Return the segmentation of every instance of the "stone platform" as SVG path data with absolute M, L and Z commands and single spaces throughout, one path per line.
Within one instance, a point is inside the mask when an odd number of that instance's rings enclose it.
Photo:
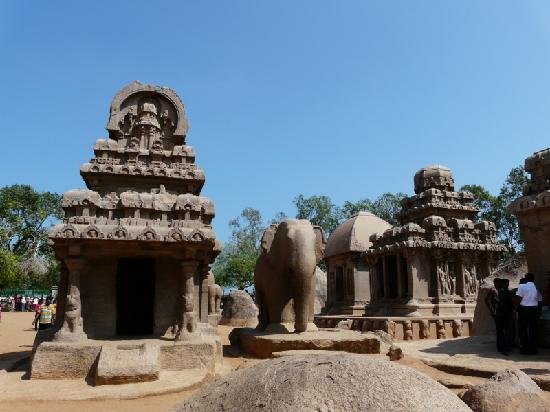
M 175 342 L 171 340 L 155 339 L 113 340 L 85 340 L 81 342 L 43 342 L 37 345 L 32 361 L 30 375 L 30 379 L 86 379 L 100 385 L 150 381 L 157 380 L 161 370 L 168 371 L 203 370 L 212 374 L 217 366 L 222 362 L 222 346 L 219 337 L 214 335 L 204 335 L 192 340 Z
M 301 333 L 267 333 L 248 328 L 235 328 L 230 336 L 230 340 L 233 345 L 239 345 L 244 352 L 258 358 L 270 358 L 275 353 L 287 351 L 313 350 L 336 351 L 365 354 L 379 354 L 385 351 L 388 346 L 374 333 L 361 333 L 357 331 L 337 329 L 322 329 L 315 331 L 308 331 Z
M 543 390 L 550 391 L 550 349 L 539 348 L 539 355 L 521 355 L 518 348 L 513 348 L 509 356 L 504 356 L 497 352 L 495 338 L 491 336 L 475 336 L 449 340 L 427 340 L 404 342 L 399 344 L 406 357 L 409 356 L 421 360 L 424 364 L 442 371 L 456 375 L 464 375 L 488 378 L 506 369 L 519 369 L 529 375 L 538 385 Z
M 381 330 L 390 334 L 394 340 L 442 339 L 470 336 L 472 328 L 473 319 L 473 315 L 469 314 L 462 314 L 451 316 L 432 316 L 410 317 L 380 316 L 325 315 L 316 315 L 314 320 L 316 325 L 321 328 L 336 328 L 340 323 L 340 327 L 364 332 L 369 331 Z

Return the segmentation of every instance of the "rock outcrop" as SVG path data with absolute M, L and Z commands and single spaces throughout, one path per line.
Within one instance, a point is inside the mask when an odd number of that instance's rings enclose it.
M 375 411 L 444 412 L 451 411 L 458 412 L 470 410 L 460 399 L 446 388 L 430 378 L 408 367 L 374 357 L 338 353 L 334 355 L 325 354 L 285 356 L 264 361 L 252 367 L 240 370 L 211 384 L 186 401 L 173 407 L 171 411 L 260 411 Z
M 221 300 L 223 300 L 222 316 L 219 324 L 240 327 L 256 327 L 258 320 L 258 308 L 249 294 L 242 290 L 235 290 Z
M 315 285 L 314 308 L 314 314 L 319 314 L 324 313 L 326 305 L 327 297 L 327 274 L 322 270 L 318 267 L 316 267 L 315 272 Z
M 478 294 L 472 330 L 472 335 L 495 335 L 495 325 L 488 308 L 485 303 L 485 299 L 490 290 L 494 288 L 493 281 L 495 278 L 508 279 L 510 283 L 509 288 L 513 289 L 518 287 L 520 278 L 524 276 L 527 271 L 527 261 L 524 253 L 519 253 L 514 255 L 497 267 L 497 268 L 490 276 L 483 280 Z
M 533 412 L 550 411 L 550 403 L 545 400 L 541 395 L 542 391 L 532 379 L 526 374 L 520 370 L 515 370 L 509 369 L 498 373 L 485 383 L 471 388 L 462 395 L 462 400 L 475 412 Z

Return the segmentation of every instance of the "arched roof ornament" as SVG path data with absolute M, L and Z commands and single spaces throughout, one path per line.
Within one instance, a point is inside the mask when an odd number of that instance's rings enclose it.
M 128 124 L 131 123 L 132 117 L 136 117 L 142 106 L 144 101 L 152 102 L 146 105 L 155 104 L 159 117 L 168 137 L 172 137 L 184 143 L 189 125 L 186 117 L 183 103 L 177 94 L 172 89 L 156 85 L 144 84 L 138 81 L 134 81 L 123 88 L 116 94 L 111 104 L 109 120 L 107 126 L 110 138 L 117 139 L 128 134 Z

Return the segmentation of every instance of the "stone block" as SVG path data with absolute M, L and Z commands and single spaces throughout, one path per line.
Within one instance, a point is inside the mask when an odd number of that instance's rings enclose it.
M 87 342 L 77 343 L 51 342 L 44 342 L 38 345 L 33 357 L 31 367 L 31 379 L 83 379 L 87 377 L 97 359 L 101 349 L 100 345 Z
M 143 343 L 139 344 L 108 344 L 104 345 L 100 354 L 97 369 L 95 381 L 96 385 L 123 384 L 127 383 L 144 382 L 158 380 L 160 371 L 159 356 L 160 351 L 158 344 L 152 343 Z
M 253 356 L 260 358 L 268 358 L 272 356 L 273 352 L 277 352 L 293 350 L 319 350 L 342 351 L 351 353 L 374 354 L 386 353 L 388 347 L 379 337 L 374 334 L 363 334 L 356 331 L 335 329 L 296 333 L 265 334 L 252 329 L 241 329 L 238 341 L 243 351 Z
M 175 342 L 172 344 L 162 345 L 160 352 L 160 364 L 162 369 L 175 371 L 189 369 L 206 369 L 210 371 L 214 371 L 216 364 L 221 363 L 222 359 L 222 346 L 219 338 L 212 336 L 204 336 L 196 340 Z

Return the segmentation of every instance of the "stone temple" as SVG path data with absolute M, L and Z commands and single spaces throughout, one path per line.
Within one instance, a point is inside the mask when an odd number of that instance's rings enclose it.
M 65 378 L 63 367 L 75 361 L 70 358 L 79 357 L 79 366 L 71 372 L 73 377 L 87 376 L 97 361 L 97 382 L 134 378 L 117 375 L 116 366 L 110 367 L 109 360 L 126 357 L 126 366 L 149 362 L 147 373 L 143 373 L 142 380 L 152 380 L 160 369 L 184 369 L 207 365 L 212 366 L 221 356 L 221 346 L 216 332 L 219 310 L 209 297 L 214 282 L 209 267 L 221 250 L 210 223 L 214 216 L 214 204 L 200 195 L 205 179 L 204 173 L 195 163 L 195 151 L 186 144 L 188 125 L 182 101 L 172 89 L 134 82 L 117 93 L 112 102 L 107 127 L 109 137 L 95 142 L 93 159 L 81 166 L 80 172 L 88 189 L 66 191 L 61 202 L 66 218 L 49 233 L 56 255 L 61 265 L 57 322 L 54 336 L 42 336 L 33 358 L 31 378 Z M 132 345 L 115 345 L 128 340 Z
M 542 291 L 547 283 L 550 272 L 550 260 L 548 256 L 548 252 L 550 245 L 550 203 L 550 148 L 535 153 L 525 160 L 525 171 L 530 174 L 530 179 L 523 189 L 524 196 L 518 199 L 509 206 L 509 210 L 517 217 L 522 239 L 525 243 L 525 249 L 529 271 L 535 274 L 537 287 Z
M 350 256 L 345 272 L 337 266 L 333 271 L 334 257 L 329 253 L 327 257 L 329 268 L 329 316 L 316 316 L 316 324 L 323 326 L 333 326 L 342 319 L 352 319 L 354 328 L 365 330 L 383 329 L 399 339 L 438 338 L 469 335 L 480 281 L 494 270 L 505 247 L 496 241 L 496 231 L 493 222 L 475 220 L 478 210 L 472 204 L 474 197 L 470 192 L 458 192 L 454 190 L 454 180 L 450 169 L 437 165 L 421 169 L 414 176 L 415 195 L 403 199 L 398 226 L 389 228 L 373 218 L 362 227 L 349 220 L 336 229 L 327 242 L 327 251 L 333 242 L 342 243 L 340 239 L 347 237 L 358 239 L 370 233 L 369 242 L 348 242 L 349 247 L 340 249 L 339 256 Z M 363 314 L 357 315 L 357 302 L 365 302 Z M 359 244 L 366 246 L 359 257 Z M 340 304 L 342 295 L 348 305 Z M 364 233 L 357 237 L 358 228 Z

